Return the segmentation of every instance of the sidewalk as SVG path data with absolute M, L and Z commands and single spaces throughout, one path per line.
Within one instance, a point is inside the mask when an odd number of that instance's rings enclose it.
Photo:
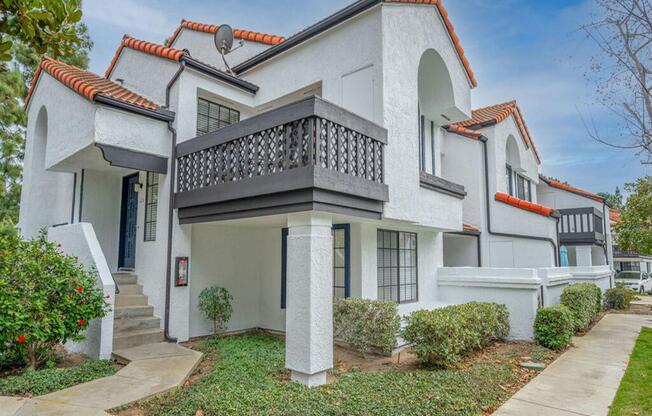
M 574 338 L 574 346 L 505 403 L 494 415 L 498 416 L 515 415 L 542 416 L 594 416 L 607 415 L 627 366 L 629 358 L 642 326 L 652 327 L 652 315 L 607 314 L 586 336 Z
M 194 370 L 201 360 L 202 354 L 174 344 L 151 344 L 120 351 L 114 351 L 114 355 L 125 361 L 129 361 L 128 365 L 112 376 L 96 380 L 42 396 L 31 399 L 8 397 L 0 397 L 0 416 L 21 416 L 42 415 L 61 416 L 78 415 L 101 416 L 109 415 L 104 411 L 135 402 L 180 386 Z

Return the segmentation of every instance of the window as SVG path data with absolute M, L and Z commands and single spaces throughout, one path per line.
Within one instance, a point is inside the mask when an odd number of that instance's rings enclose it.
M 510 196 L 514 196 L 513 175 L 513 170 L 511 166 L 512 165 L 506 164 L 506 177 L 508 193 Z
M 531 188 L 531 181 L 528 179 L 520 175 L 516 175 L 517 189 L 518 194 L 517 195 L 518 198 L 523 200 L 532 201 Z
M 420 169 L 425 172 L 426 168 L 426 154 L 425 150 L 426 146 L 425 121 L 425 116 L 420 114 L 419 121 L 419 159 Z
M 346 298 L 350 297 L 350 224 L 338 224 L 333 226 L 332 230 L 333 242 L 333 299 Z M 281 309 L 285 309 L 287 300 L 287 246 L 288 228 L 282 229 L 282 243 L 281 254 L 282 258 L 281 267 Z
M 350 227 L 347 223 L 343 225 L 334 225 L 332 230 L 333 240 L 333 298 L 337 299 L 350 297 Z
M 417 258 L 417 235 L 413 233 L 378 230 L 377 237 L 377 266 L 378 300 L 389 300 L 401 303 L 417 301 L 418 297 Z
M 620 262 L 620 271 L 641 271 L 640 263 L 638 262 Z
M 436 169 L 435 171 L 436 166 L 435 159 L 436 161 L 436 156 L 435 149 L 436 151 L 435 140 L 435 128 L 434 121 L 431 121 L 430 125 L 431 133 L 431 150 L 432 164 L 431 162 L 432 168 L 432 175 L 436 175 Z
M 210 133 L 240 121 L 240 115 L 239 111 L 199 98 L 198 103 L 197 130 L 197 134 L 200 135 Z
M 146 191 L 145 212 L 144 237 L 144 241 L 156 241 L 158 201 L 158 191 L 159 181 L 157 173 L 148 172 L 147 175 Z

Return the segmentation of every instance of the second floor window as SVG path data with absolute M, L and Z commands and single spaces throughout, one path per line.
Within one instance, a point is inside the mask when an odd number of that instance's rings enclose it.
M 201 135 L 213 132 L 240 121 L 240 112 L 225 106 L 200 98 L 198 100 L 197 129 L 197 134 Z
M 532 202 L 532 192 L 531 181 L 523 176 L 519 175 L 516 175 L 517 191 L 517 198 Z
M 515 196 L 514 191 L 514 183 L 513 178 L 514 176 L 512 166 L 508 164 L 506 164 L 506 178 L 508 194 L 511 196 Z

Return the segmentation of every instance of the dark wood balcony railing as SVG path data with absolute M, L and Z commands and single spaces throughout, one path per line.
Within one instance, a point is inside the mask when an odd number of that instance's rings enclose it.
M 595 208 L 591 207 L 587 208 L 560 209 L 560 218 L 558 227 L 561 244 L 603 244 L 605 240 L 604 231 L 603 215 L 601 211 Z
M 261 114 L 215 132 L 180 144 L 177 148 L 178 176 L 175 206 L 183 210 L 179 214 L 182 221 L 192 222 L 268 214 L 280 209 L 286 212 L 308 209 L 324 209 L 335 212 L 360 211 L 369 216 L 378 216 L 382 211 L 382 203 L 387 201 L 388 190 L 384 182 L 384 147 L 387 141 L 386 129 L 317 97 L 310 98 Z

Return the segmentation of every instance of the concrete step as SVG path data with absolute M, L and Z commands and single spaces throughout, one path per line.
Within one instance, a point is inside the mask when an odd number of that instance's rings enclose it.
M 148 297 L 144 295 L 137 295 L 125 294 L 119 293 L 121 294 L 116 295 L 115 302 L 115 307 L 128 306 L 148 306 Z
M 128 331 L 117 334 L 114 334 L 113 347 L 114 350 L 118 350 L 135 347 L 140 345 L 156 343 L 164 341 L 164 335 L 163 330 L 156 328 L 158 329 L 152 329 Z
M 143 317 L 126 317 L 114 320 L 114 336 L 116 336 L 123 332 L 128 331 L 138 330 L 153 329 L 160 329 L 160 318 L 153 316 L 145 316 Z
M 130 318 L 139 317 L 149 317 L 153 316 L 154 310 L 153 306 L 149 305 L 142 305 L 138 306 L 121 306 L 115 307 L 114 315 L 114 319 Z
M 142 295 L 143 293 L 143 289 L 142 285 L 138 284 L 126 284 L 122 285 L 119 285 L 119 287 L 120 293 L 117 295 Z
M 113 277 L 118 285 L 136 284 L 138 276 L 136 274 L 132 273 L 115 273 L 114 272 Z

